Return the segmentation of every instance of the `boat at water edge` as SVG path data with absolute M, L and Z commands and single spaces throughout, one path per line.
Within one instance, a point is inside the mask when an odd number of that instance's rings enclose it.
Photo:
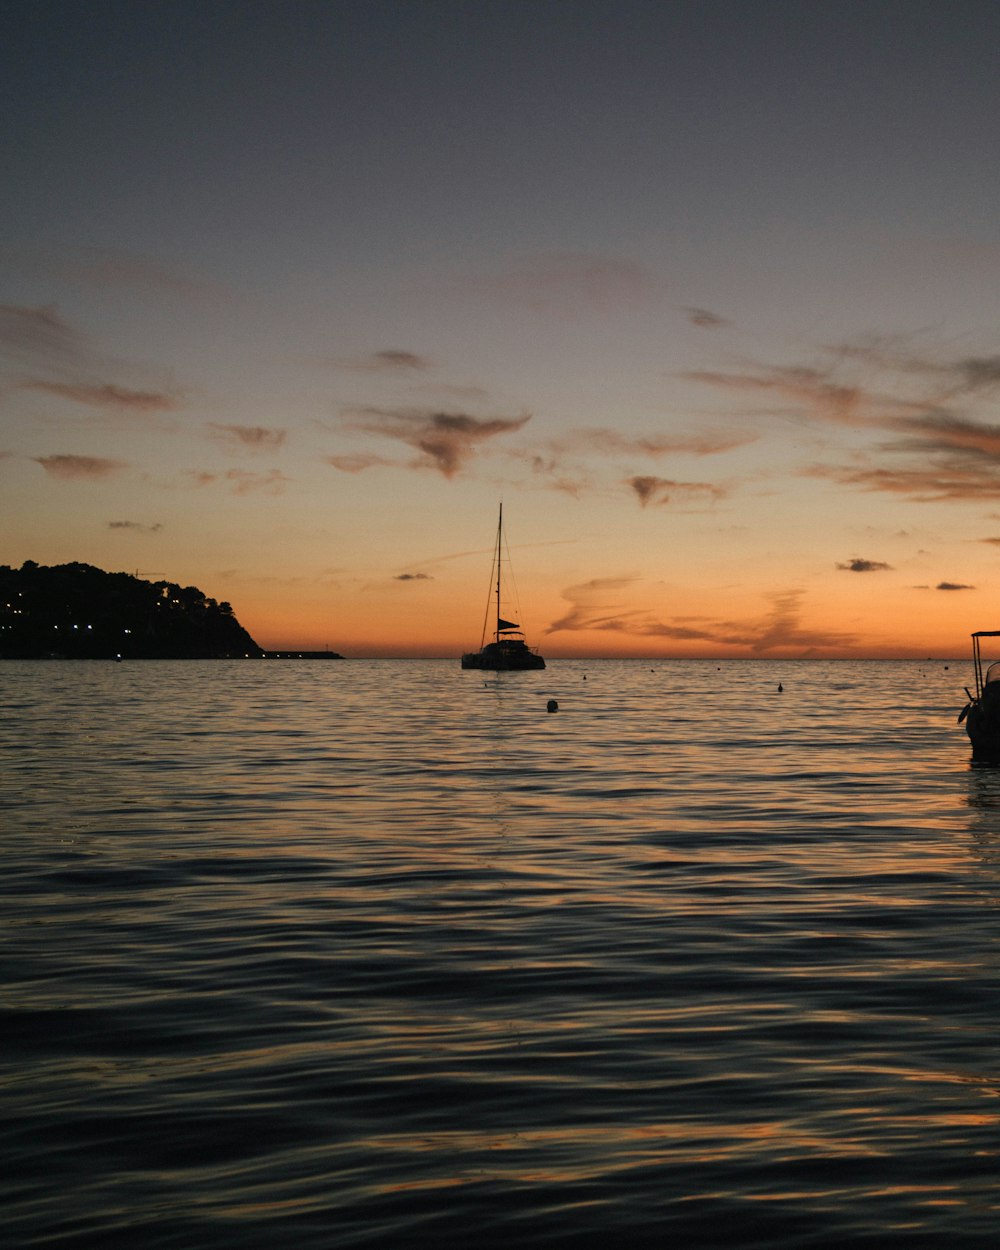
M 520 625 L 503 617 L 502 581 L 503 549 L 503 514 L 501 503 L 491 575 L 491 590 L 487 606 L 480 649 L 462 655 L 461 668 L 491 671 L 518 671 L 541 670 L 546 667 L 544 658 L 525 641 Z M 486 642 L 487 623 L 495 605 L 495 626 L 492 642 Z
M 1000 638 L 1000 631 L 977 631 L 971 635 L 972 643 L 975 689 L 975 695 L 966 687 L 969 701 L 958 716 L 959 723 L 965 722 L 967 731 L 972 747 L 972 760 L 978 762 L 1000 763 L 1000 661 L 990 664 L 984 672 L 980 642 L 981 638 Z

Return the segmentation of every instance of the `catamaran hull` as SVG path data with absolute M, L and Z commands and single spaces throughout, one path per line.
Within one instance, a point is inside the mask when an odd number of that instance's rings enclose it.
M 461 665 L 462 669 L 468 669 L 492 671 L 524 671 L 545 669 L 545 662 L 542 656 L 532 651 L 524 644 L 515 647 L 502 643 L 498 644 L 494 643 L 486 646 L 477 652 L 467 653 L 462 656 Z

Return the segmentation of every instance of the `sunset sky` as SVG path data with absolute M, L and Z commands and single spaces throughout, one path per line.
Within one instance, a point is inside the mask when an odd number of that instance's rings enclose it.
M 547 656 L 963 656 L 972 629 L 1000 628 L 1000 7 L 996 3 L 719 0 L 279 3 L 11 0 L 0 35 L 0 564 L 81 562 L 189 585 L 225 601 L 264 647 L 331 647 L 351 656 L 454 655 L 479 644 L 498 503 L 502 500 L 527 639 Z

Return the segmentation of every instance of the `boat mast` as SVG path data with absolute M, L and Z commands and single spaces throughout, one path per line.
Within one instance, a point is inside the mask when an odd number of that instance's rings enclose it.
M 499 516 L 496 553 L 497 576 L 496 589 L 496 623 L 495 640 L 498 644 L 500 640 L 500 627 L 501 615 L 500 611 L 501 601 L 501 570 L 502 548 L 502 500 L 499 506 Z

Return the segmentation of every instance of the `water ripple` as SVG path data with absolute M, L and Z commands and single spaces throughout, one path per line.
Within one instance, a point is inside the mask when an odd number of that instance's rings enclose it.
M 994 1044 L 1000 1025 L 1000 771 L 973 767 L 954 712 L 964 702 L 958 669 L 891 663 L 569 663 L 486 683 L 449 662 L 331 664 L 4 664 L 6 715 L 0 726 L 6 869 L 1 890 L 7 972 L 1 1004 L 5 1230 L 18 1246 L 182 1248 L 483 1246 L 576 1247 L 595 1241 L 760 1248 L 995 1245 L 1000 1069 Z

